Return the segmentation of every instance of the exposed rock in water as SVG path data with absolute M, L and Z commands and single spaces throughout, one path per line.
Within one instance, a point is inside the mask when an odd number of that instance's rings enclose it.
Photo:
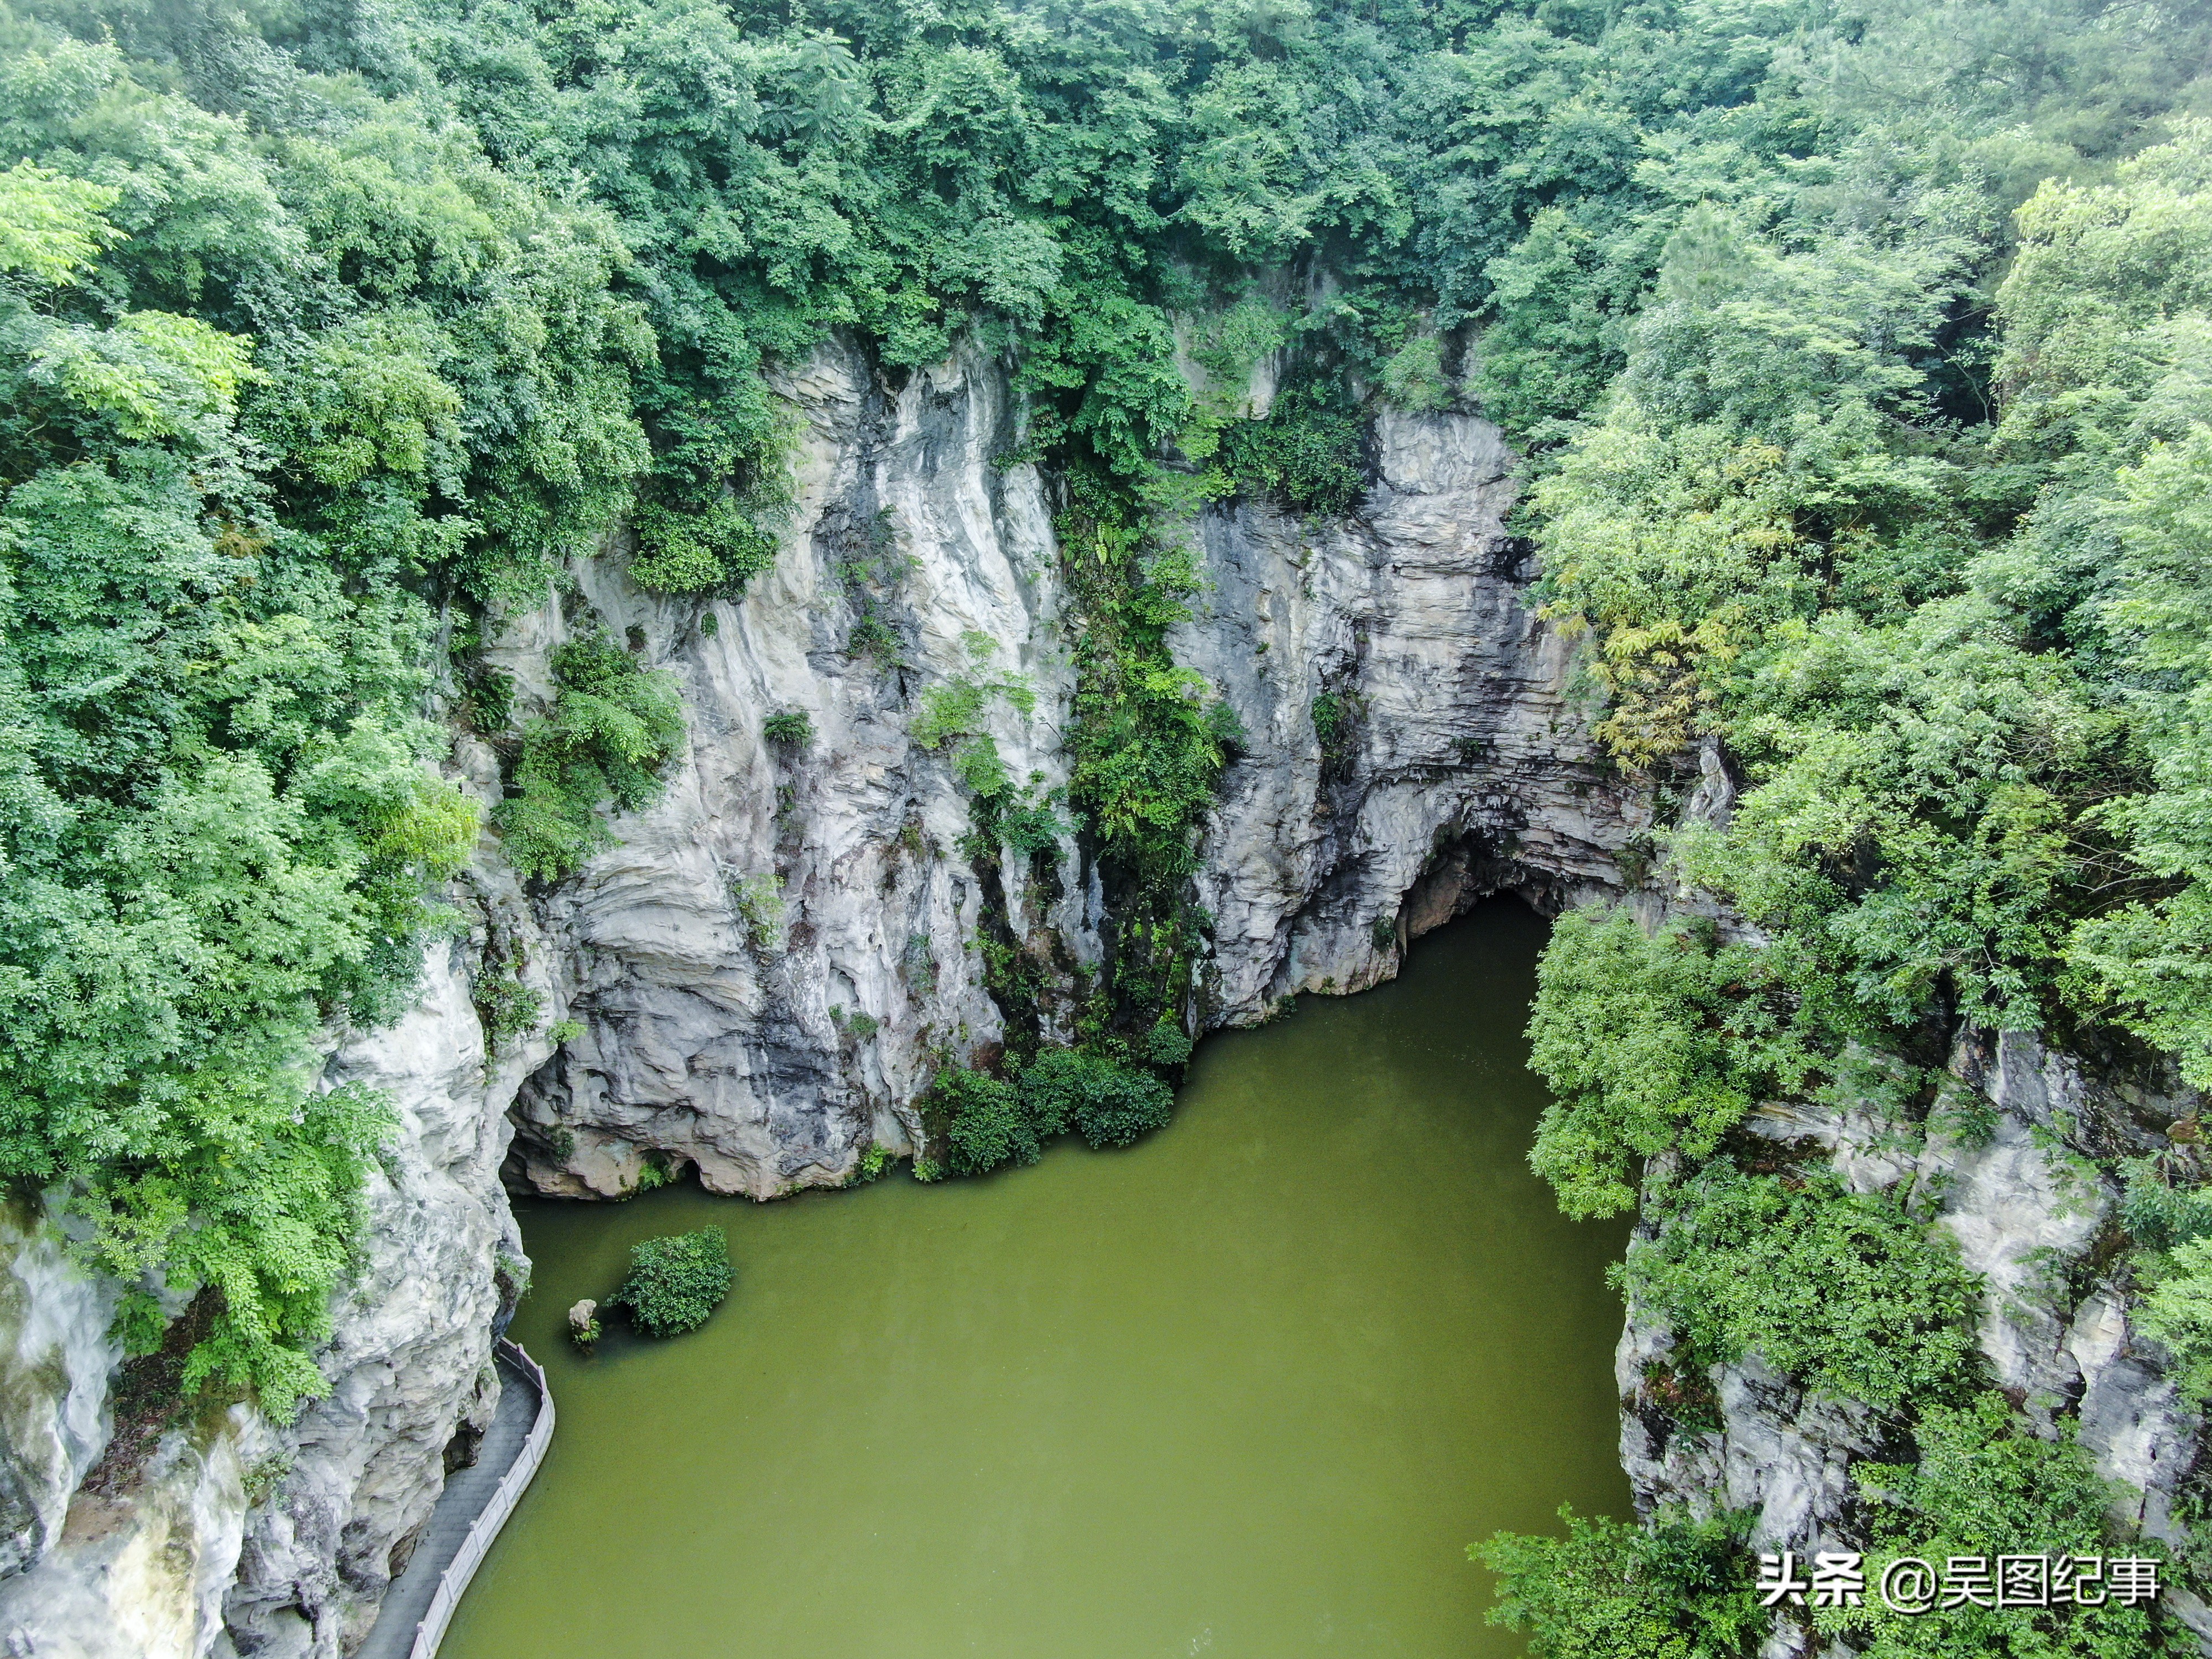
M 573 1304 L 568 1312 L 568 1320 L 570 1340 L 580 1348 L 589 1352 L 594 1347 L 602 1332 L 597 1316 L 599 1304 L 594 1298 L 583 1298 Z

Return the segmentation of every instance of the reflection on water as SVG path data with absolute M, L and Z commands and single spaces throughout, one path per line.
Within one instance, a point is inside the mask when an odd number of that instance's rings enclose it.
M 537 1273 L 514 1332 L 545 1364 L 561 1413 L 549 1461 L 471 1590 L 443 1650 L 448 1659 L 1183 1659 L 1507 1656 L 1522 1644 L 1481 1623 L 1490 1586 L 1463 1547 L 1495 1528 L 1547 1529 L 1558 1504 L 1625 1514 L 1609 1361 L 1620 1311 L 1601 1279 L 1625 1229 L 1566 1223 L 1524 1159 L 1542 1097 L 1521 1039 L 1543 924 L 1503 901 L 1419 943 L 1400 981 L 1350 1000 L 1308 998 L 1288 1020 L 1202 1043 L 1170 1128 L 1125 1152 L 1058 1145 L 1037 1167 L 924 1188 L 900 1171 L 868 1188 L 759 1205 L 672 1189 L 618 1206 L 528 1203 L 521 1217 Z M 712 1221 L 729 1229 L 738 1286 L 705 1331 L 665 1344 L 633 1340 L 614 1318 L 596 1358 L 574 1354 L 562 1335 L 567 1305 L 617 1285 L 632 1242 Z

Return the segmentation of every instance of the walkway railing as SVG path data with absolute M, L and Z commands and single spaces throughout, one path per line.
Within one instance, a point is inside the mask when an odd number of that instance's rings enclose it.
M 493 1542 L 533 1478 L 550 1444 L 555 1420 L 554 1404 L 541 1367 L 517 1344 L 502 1337 L 495 1350 L 536 1392 L 538 1405 L 530 1431 L 499 1485 L 477 1516 L 453 1559 L 444 1569 L 428 1608 L 416 1626 L 409 1659 L 433 1659 L 461 1598 Z

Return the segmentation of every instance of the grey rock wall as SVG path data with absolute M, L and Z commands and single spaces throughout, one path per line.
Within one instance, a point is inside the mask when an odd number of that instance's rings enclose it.
M 577 572 L 586 605 L 682 684 L 690 745 L 659 800 L 620 823 L 621 842 L 543 903 L 565 1013 L 585 1029 L 525 1091 L 518 1167 L 539 1191 L 609 1197 L 634 1188 L 650 1152 L 692 1167 L 709 1190 L 761 1197 L 843 1179 L 871 1142 L 907 1152 L 918 1132 L 909 1104 L 933 1073 L 935 1049 L 968 1053 L 1002 1035 L 974 944 L 982 918 L 983 878 L 958 847 L 971 825 L 949 754 L 917 744 L 911 731 L 926 693 L 963 680 L 986 689 L 985 721 L 1012 775 L 1050 790 L 1066 784 L 1059 738 L 1073 682 L 1059 629 L 1057 556 L 1036 469 L 992 465 L 1017 438 L 1006 375 L 972 349 L 889 393 L 855 352 L 827 349 L 782 388 L 802 416 L 796 511 L 775 569 L 754 580 L 741 601 L 700 607 L 637 592 L 611 557 Z M 498 657 L 526 685 L 570 624 L 554 605 L 508 628 Z M 1095 919 L 1073 889 L 1039 916 L 1080 960 L 1097 960 Z M 848 651 L 863 604 L 898 640 L 896 664 Z M 767 744 L 763 722 L 788 710 L 805 714 L 817 735 L 803 753 Z
M 1614 854 L 1650 821 L 1646 799 L 1600 765 L 1581 718 L 1567 700 L 1568 653 L 1525 603 L 1530 551 L 1504 531 L 1516 494 L 1511 458 L 1495 427 L 1471 416 L 1384 415 L 1377 424 L 1380 483 L 1343 521 L 1306 522 L 1261 502 L 1205 514 L 1193 530 L 1212 590 L 1169 640 L 1176 656 L 1223 688 L 1249 737 L 1249 752 L 1230 769 L 1204 843 L 1199 898 L 1213 914 L 1216 1018 L 1232 1024 L 1260 1018 L 1274 999 L 1299 991 L 1354 992 L 1395 973 L 1404 944 L 1489 891 L 1517 890 L 1546 908 L 1622 885 Z M 1325 696 L 1339 712 L 1327 753 L 1314 711 Z
M 2051 1434 L 2059 1413 L 2070 1412 L 2100 1473 L 2116 1482 L 2115 1522 L 2169 1546 L 2185 1543 L 2173 1511 L 2199 1456 L 2201 1421 L 2164 1374 L 2164 1353 L 2133 1329 L 2125 1285 L 2097 1267 L 2120 1196 L 2094 1159 L 2163 1147 L 2160 1129 L 2184 1114 L 2183 1101 L 2093 1079 L 2077 1058 L 2049 1049 L 2029 1034 L 1968 1032 L 1950 1060 L 1955 1097 L 1985 1114 L 1986 1130 L 1964 1140 L 1948 1131 L 1901 1134 L 1874 1111 L 1765 1108 L 1749 1122 L 1753 1132 L 1825 1156 L 1854 1191 L 1901 1190 L 1941 1194 L 1935 1221 L 1957 1241 L 1961 1260 L 1984 1285 L 1978 1340 L 1990 1382 Z M 1757 1352 L 1688 1379 L 1704 1409 L 1686 1409 L 1671 1333 L 1647 1310 L 1632 1306 L 1615 1359 L 1623 1405 L 1621 1453 L 1640 1510 L 1678 1504 L 1703 1516 L 1721 1507 L 1755 1510 L 1754 1549 L 1856 1549 L 1849 1465 L 1879 1449 L 1885 1425 L 1864 1406 L 1825 1399 L 1778 1375 Z M 2212 1611 L 2178 1586 L 2164 1600 L 2212 1656 Z M 1784 1622 L 1766 1650 L 1770 1659 L 1811 1651 L 1805 1632 Z
M 474 953 L 460 940 L 431 954 L 416 1006 L 395 1025 L 347 1042 L 330 1060 L 327 1081 L 375 1087 L 396 1105 L 402 1127 L 368 1185 L 366 1257 L 358 1277 L 337 1298 L 332 1338 L 316 1356 L 332 1387 L 292 1425 L 273 1431 L 261 1497 L 246 1520 L 223 1610 L 228 1638 L 244 1654 L 337 1659 L 367 1633 L 385 1588 L 401 1566 L 442 1489 L 447 1456 L 468 1460 L 496 1404 L 499 1387 L 491 1352 L 529 1269 L 498 1176 L 510 1134 L 504 1111 L 526 1072 L 547 1052 L 544 1041 L 489 1058 L 465 970 Z
M 244 1491 L 247 1469 L 270 1449 L 268 1426 L 242 1405 L 215 1421 L 164 1436 L 127 1494 L 112 1498 L 79 1488 L 70 1498 L 63 1528 L 42 1555 L 0 1584 L 0 1644 L 9 1656 L 52 1659 L 179 1659 L 208 1653 L 222 1641 L 222 1609 L 237 1563 L 247 1506 Z
M 15 1659 L 186 1659 L 233 1653 L 338 1659 L 373 1622 L 378 1601 L 441 1490 L 447 1455 L 463 1456 L 497 1401 L 489 1349 L 527 1270 L 498 1174 L 509 1136 L 504 1112 L 520 1081 L 550 1051 L 543 1040 L 488 1059 L 467 976 L 490 939 L 489 918 L 520 903 L 511 881 L 489 866 L 462 904 L 478 921 L 474 934 L 430 953 L 416 1006 L 395 1025 L 337 1042 L 325 1069 L 327 1086 L 356 1081 L 383 1091 L 401 1124 L 368 1184 L 362 1270 L 333 1305 L 333 1334 L 316 1356 L 332 1388 L 289 1425 L 276 1425 L 246 1406 L 167 1431 L 122 1490 L 86 1480 L 112 1432 L 108 1395 L 121 1351 L 106 1336 L 114 1294 L 68 1262 L 53 1224 L 15 1219 L 10 1278 L 0 1286 L 0 1375 L 6 1492 L 26 1495 L 0 1586 L 0 1649 Z
M 119 1346 L 107 1334 L 115 1304 L 115 1290 L 89 1276 L 65 1256 L 57 1231 L 22 1204 L 0 1208 L 0 1256 L 8 1265 L 0 1276 L 0 1579 L 19 1572 L 45 1553 L 58 1540 L 73 1492 L 105 1449 L 112 1428 L 106 1401 L 107 1376 L 120 1357 Z
M 578 598 L 510 621 L 495 660 L 544 699 L 549 653 L 578 627 L 605 625 L 684 686 L 690 747 L 658 801 L 621 822 L 622 842 L 542 902 L 560 1013 L 585 1028 L 522 1091 L 514 1172 L 536 1191 L 605 1198 L 635 1188 L 652 1157 L 719 1191 L 760 1196 L 844 1180 L 870 1144 L 910 1152 L 920 1132 L 911 1105 L 945 1052 L 966 1056 L 1004 1037 L 976 945 L 988 879 L 961 848 L 970 818 L 949 756 L 915 741 L 914 724 L 933 693 L 958 680 L 1023 689 L 989 696 L 987 723 L 1012 775 L 1054 791 L 1068 781 L 1062 738 L 1074 689 L 1047 487 L 1032 467 L 997 465 L 1020 431 L 1004 368 L 971 347 L 891 391 L 855 351 L 830 346 L 782 386 L 801 416 L 798 504 L 776 566 L 736 601 L 701 607 L 637 592 L 613 556 L 577 570 Z M 1260 504 L 1206 513 L 1189 527 L 1209 588 L 1170 645 L 1228 696 L 1249 736 L 1202 839 L 1199 898 L 1216 919 L 1203 1024 L 1249 1023 L 1290 991 L 1358 989 L 1394 971 L 1404 943 L 1485 892 L 1515 887 L 1548 904 L 1620 884 L 1612 855 L 1644 823 L 1640 797 L 1601 769 L 1565 696 L 1566 653 L 1524 606 L 1527 551 L 1502 529 L 1515 489 L 1497 429 L 1467 416 L 1385 416 L 1377 433 L 1382 483 L 1349 519 L 1308 524 Z M 1045 998 L 1048 1032 L 1067 1019 L 1074 973 L 1102 960 L 1099 881 L 1072 840 L 1049 880 L 1011 883 L 1004 896 L 1016 937 L 1059 974 L 1063 999 Z M 848 651 L 863 602 L 901 641 L 895 667 Z M 902 564 L 895 580 L 850 580 L 879 523 Z M 802 755 L 766 743 L 765 719 L 801 710 L 817 735 Z M 1336 752 L 1324 756 L 1312 709 L 1324 692 L 1352 712 Z M 765 928 L 744 898 L 766 890 L 781 911 Z
M 1073 679 L 1048 484 L 1030 466 L 998 465 L 1022 429 L 1005 368 L 973 346 L 894 387 L 849 347 L 830 345 L 781 386 L 798 419 L 798 502 L 775 566 L 736 601 L 701 605 L 638 592 L 617 541 L 538 608 L 508 617 L 492 659 L 515 678 L 524 713 L 551 701 L 550 653 L 583 629 L 605 628 L 681 687 L 688 744 L 653 803 L 613 823 L 618 843 L 550 890 L 519 886 L 489 836 L 459 899 L 471 931 L 427 964 L 418 1005 L 391 1029 L 337 1036 L 325 1078 L 383 1090 L 404 1126 L 371 1188 L 366 1258 L 319 1358 L 332 1389 L 283 1430 L 244 1408 L 164 1442 L 137 1488 L 118 1499 L 80 1490 L 106 1437 L 107 1307 L 30 1217 L 0 1243 L 12 1271 L 0 1285 L 0 1641 L 11 1654 L 341 1656 L 362 1636 L 443 1484 L 496 1401 L 489 1352 L 526 1270 L 501 1184 L 582 1199 L 621 1196 L 659 1170 L 756 1199 L 845 1179 L 869 1146 L 910 1152 L 920 1137 L 914 1103 L 945 1054 L 974 1056 L 1005 1036 L 976 944 L 988 907 L 1058 981 L 1041 1003 L 1048 1035 L 1064 1035 L 1078 976 L 1103 960 L 1101 884 L 1072 838 L 1050 876 L 1012 879 L 963 851 L 969 812 L 950 757 L 915 733 L 930 699 L 962 683 L 983 690 L 981 720 L 1015 778 L 1062 789 Z M 1207 585 L 1170 646 L 1225 694 L 1248 735 L 1201 839 L 1198 896 L 1213 920 L 1198 1022 L 1249 1023 L 1291 992 L 1355 990 L 1394 974 L 1407 941 L 1491 891 L 1516 890 L 1544 908 L 1626 891 L 1650 913 L 1711 906 L 1627 880 L 1624 852 L 1654 824 L 1652 791 L 1613 774 L 1589 746 L 1561 641 L 1529 611 L 1528 550 L 1506 533 L 1512 463 L 1494 428 L 1466 416 L 1386 416 L 1377 425 L 1380 483 L 1352 515 L 1315 522 L 1248 501 L 1188 525 Z M 1817 1143 L 1863 1191 L 1958 1168 L 1945 1218 L 1994 1287 L 1984 1336 L 1996 1367 L 2027 1395 L 2075 1402 L 2100 1463 L 2142 1493 L 2138 1518 L 2157 1535 L 2195 1454 L 2195 1431 L 2110 1284 L 2072 1290 L 2112 1195 L 2075 1180 L 2051 1148 L 2086 1133 L 2104 1147 L 2156 1103 L 2097 1098 L 2067 1062 L 2006 1038 L 1962 1051 L 1955 1070 L 1999 1115 L 1990 1142 L 1899 1158 L 1863 1114 L 1776 1119 L 1761 1132 Z M 1864 1408 L 1817 1400 L 1753 1357 L 1702 1380 L 1705 1409 L 1686 1414 L 1665 1330 L 1633 1314 L 1620 1348 L 1624 1458 L 1640 1499 L 1758 1509 L 1761 1539 L 1808 1548 L 1846 1534 L 1848 1467 L 1878 1432 Z M 511 975 L 540 1006 L 536 1028 L 491 1054 L 478 1007 Z M 1682 811 L 1723 823 L 1735 785 L 1709 746 Z M 494 805 L 499 757 L 464 733 L 450 772 Z M 767 742 L 764 721 L 804 712 L 816 735 L 805 749 Z M 863 617 L 888 630 L 885 652 L 850 649 Z

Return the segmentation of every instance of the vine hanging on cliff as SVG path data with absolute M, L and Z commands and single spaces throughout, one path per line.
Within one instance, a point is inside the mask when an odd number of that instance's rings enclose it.
M 1100 469 L 1078 460 L 1066 473 L 1066 506 L 1055 521 L 1071 598 L 1078 684 L 1068 747 L 1072 765 L 1070 798 L 1092 836 L 1107 887 L 1110 926 L 1107 1021 L 1117 1028 L 1146 1030 L 1164 1016 L 1179 1018 L 1193 985 L 1193 959 L 1205 921 L 1189 894 L 1200 825 L 1213 805 L 1225 761 L 1243 734 L 1234 713 L 1195 670 L 1176 664 L 1165 641 L 1168 629 L 1191 615 L 1186 602 L 1200 585 L 1190 554 L 1158 546 L 1125 489 Z

